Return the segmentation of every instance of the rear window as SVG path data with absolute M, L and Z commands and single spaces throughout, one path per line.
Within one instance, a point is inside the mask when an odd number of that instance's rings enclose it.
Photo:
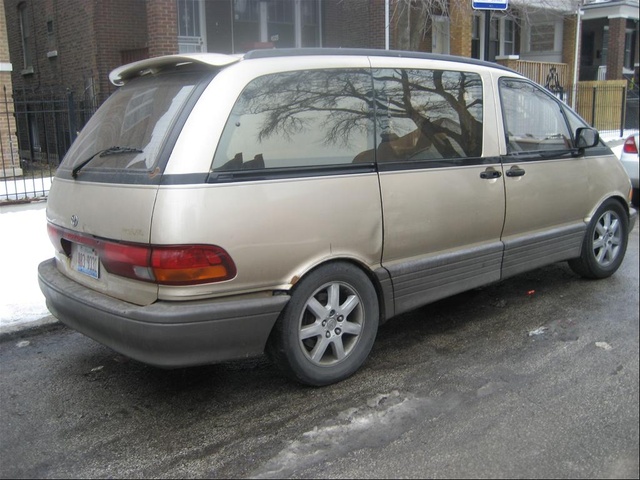
M 58 171 L 69 175 L 83 163 L 87 162 L 77 174 L 90 176 L 96 173 L 159 173 L 163 168 L 161 152 L 170 137 L 177 119 L 199 84 L 205 80 L 205 74 L 192 72 L 168 74 L 155 77 L 142 77 L 133 80 L 113 93 L 97 111 L 89 121 L 71 147 Z M 212 75 L 206 75 L 206 79 L 210 79 Z

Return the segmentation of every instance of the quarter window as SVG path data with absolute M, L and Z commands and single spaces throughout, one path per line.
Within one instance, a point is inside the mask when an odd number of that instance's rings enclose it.
M 371 77 L 367 71 L 331 69 L 279 73 L 260 77 L 250 82 L 241 94 L 228 119 L 212 164 L 212 171 L 228 171 L 298 167 L 310 167 L 351 164 L 364 152 L 373 148 L 373 124 L 371 102 Z
M 482 82 L 479 74 L 456 71 L 385 69 L 374 71 L 374 81 L 376 96 L 378 141 L 377 158 L 379 162 L 416 161 L 477 157 L 482 155 L 482 123 L 483 109 Z
M 544 91 L 530 83 L 521 80 L 503 79 L 500 82 L 500 93 L 509 154 L 510 153 L 551 150 L 566 150 L 571 149 L 571 137 L 560 103 Z

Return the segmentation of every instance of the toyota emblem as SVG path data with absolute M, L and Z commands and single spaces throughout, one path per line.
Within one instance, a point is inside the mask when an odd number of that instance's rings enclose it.
M 73 227 L 77 227 L 79 221 L 78 216 L 74 214 L 74 215 L 71 216 L 71 223 Z

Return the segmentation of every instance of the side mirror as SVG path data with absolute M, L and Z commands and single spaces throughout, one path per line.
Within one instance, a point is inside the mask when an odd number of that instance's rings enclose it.
M 576 130 L 575 140 L 577 148 L 581 149 L 590 148 L 596 146 L 599 142 L 599 134 L 597 130 L 591 128 L 585 127 L 581 127 Z

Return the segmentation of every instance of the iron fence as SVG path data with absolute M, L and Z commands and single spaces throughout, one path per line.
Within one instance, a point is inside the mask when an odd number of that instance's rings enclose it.
M 96 100 L 76 99 L 73 91 L 37 91 L 21 90 L 10 93 L 4 87 L 0 101 L 0 115 L 2 123 L 0 127 L 0 142 L 2 154 L 0 167 L 0 202 L 20 202 L 46 197 L 53 177 L 58 166 L 80 130 L 94 113 L 98 105 Z
M 602 133 L 618 133 L 622 138 L 625 130 L 638 130 L 639 126 L 638 116 L 639 110 L 638 86 L 621 79 L 621 81 L 595 82 L 582 82 L 576 87 L 568 88 L 563 98 L 568 103 L 572 102 L 572 97 L 575 96 L 575 109 L 591 126 L 597 129 Z

